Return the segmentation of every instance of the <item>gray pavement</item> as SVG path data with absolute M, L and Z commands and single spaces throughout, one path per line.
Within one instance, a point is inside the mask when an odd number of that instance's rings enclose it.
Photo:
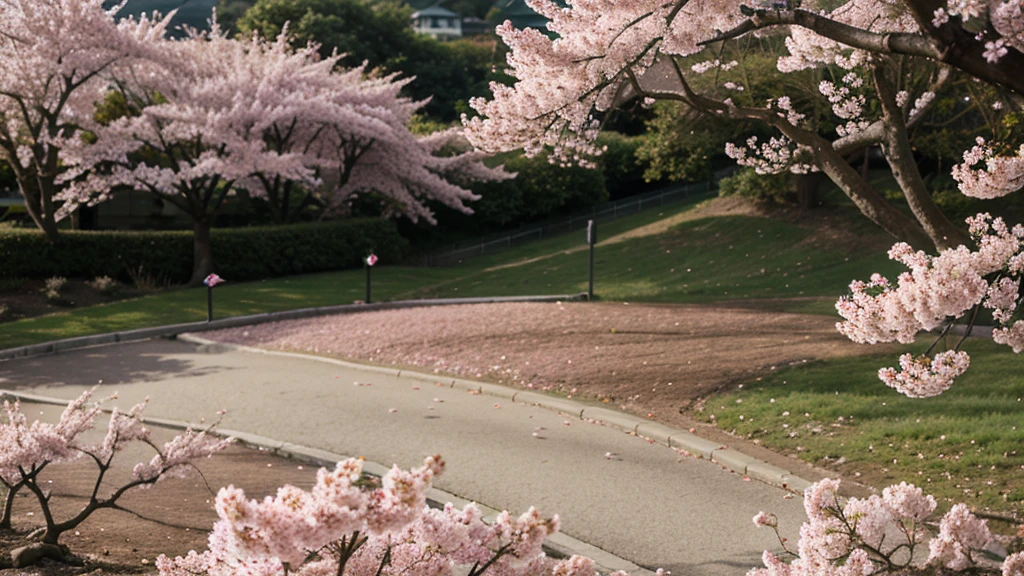
M 224 427 L 342 454 L 365 456 L 370 461 L 407 467 L 420 463 L 426 454 L 441 453 L 449 464 L 446 473 L 434 483 L 443 490 L 494 508 L 520 512 L 533 505 L 546 514 L 559 513 L 564 533 L 648 568 L 665 568 L 677 575 L 738 575 L 759 564 L 762 549 L 775 547 L 772 533 L 755 528 L 750 519 L 761 509 L 777 513 L 785 535 L 794 541 L 804 516 L 800 497 L 784 499 L 787 492 L 728 471 L 707 460 L 683 456 L 674 450 L 577 417 L 484 394 L 470 394 L 464 389 L 301 358 L 257 354 L 178 341 L 158 340 L 73 350 L 54 355 L 0 362 L 0 387 L 69 399 L 100 381 L 102 394 L 118 392 L 123 407 L 150 396 L 149 416 L 191 421 L 227 408 Z

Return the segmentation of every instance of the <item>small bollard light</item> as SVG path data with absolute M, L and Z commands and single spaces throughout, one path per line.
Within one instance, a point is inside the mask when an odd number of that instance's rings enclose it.
M 378 257 L 372 253 L 365 258 L 366 280 L 366 293 L 365 304 L 371 304 L 371 268 L 377 263 Z
M 589 270 L 588 293 L 588 302 L 593 301 L 594 295 L 594 250 L 597 240 L 597 226 L 595 220 L 588 220 L 587 233 L 587 242 L 589 246 Z
M 214 287 L 226 281 L 214 273 L 212 273 L 203 280 L 203 284 L 207 287 L 208 315 L 207 322 L 212 322 L 213 318 L 213 287 Z

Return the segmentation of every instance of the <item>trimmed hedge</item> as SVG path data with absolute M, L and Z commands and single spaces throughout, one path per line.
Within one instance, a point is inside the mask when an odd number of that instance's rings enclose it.
M 393 221 L 378 219 L 356 219 L 343 221 L 291 225 L 287 226 L 216 229 L 212 230 L 212 246 L 216 273 L 229 280 L 240 281 L 359 267 L 363 257 L 372 249 L 385 262 L 398 262 L 408 248 Z M 0 230 L 0 268 L 4 277 L 45 278 L 55 276 L 90 278 L 106 275 L 126 281 L 130 280 L 129 270 L 138 270 L 140 265 L 145 275 L 173 283 L 187 282 L 191 275 L 193 260 L 192 231 L 63 231 L 59 243 L 49 244 L 38 230 Z

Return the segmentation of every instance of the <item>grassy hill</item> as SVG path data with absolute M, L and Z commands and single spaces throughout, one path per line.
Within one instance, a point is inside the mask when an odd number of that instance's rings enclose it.
M 873 271 L 893 275 L 900 269 L 886 258 L 885 250 L 891 241 L 857 214 L 840 209 L 812 213 L 806 217 L 783 211 L 760 213 L 735 200 L 717 199 L 710 203 L 697 198 L 684 205 L 650 210 L 602 226 L 595 258 L 595 294 L 604 300 L 694 303 L 729 303 L 805 312 L 835 314 L 832 305 L 853 278 L 867 278 Z M 587 290 L 588 255 L 582 232 L 540 241 L 437 269 L 379 264 L 373 272 L 374 301 L 444 297 L 581 293 Z M 1 348 L 76 336 L 205 319 L 205 289 L 176 289 L 129 300 L 5 323 L 0 333 Z M 365 298 L 365 277 L 362 269 L 226 285 L 216 290 L 216 313 L 220 317 L 347 303 Z

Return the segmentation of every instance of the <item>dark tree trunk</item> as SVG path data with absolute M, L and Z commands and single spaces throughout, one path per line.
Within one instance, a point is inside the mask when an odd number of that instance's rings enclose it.
M 7 492 L 4 499 L 4 508 L 2 516 L 0 519 L 0 529 L 5 529 L 10 530 L 12 527 L 11 521 L 12 515 L 12 510 L 16 493 L 18 488 L 7 488 Z
M 33 221 L 44 234 L 50 243 L 54 243 L 59 240 L 59 236 L 52 199 L 52 190 L 45 190 L 45 184 L 33 176 L 18 180 L 19 188 L 24 198 L 26 209 Z
M 798 207 L 802 210 L 810 210 L 818 206 L 819 202 L 818 187 L 826 176 L 820 172 L 812 172 L 805 174 L 792 175 L 791 184 L 792 188 L 795 193 Z
M 196 218 L 193 225 L 194 233 L 194 260 L 192 276 L 188 285 L 196 286 L 201 285 L 203 280 L 213 271 L 213 262 L 211 238 L 211 227 L 208 217 Z

